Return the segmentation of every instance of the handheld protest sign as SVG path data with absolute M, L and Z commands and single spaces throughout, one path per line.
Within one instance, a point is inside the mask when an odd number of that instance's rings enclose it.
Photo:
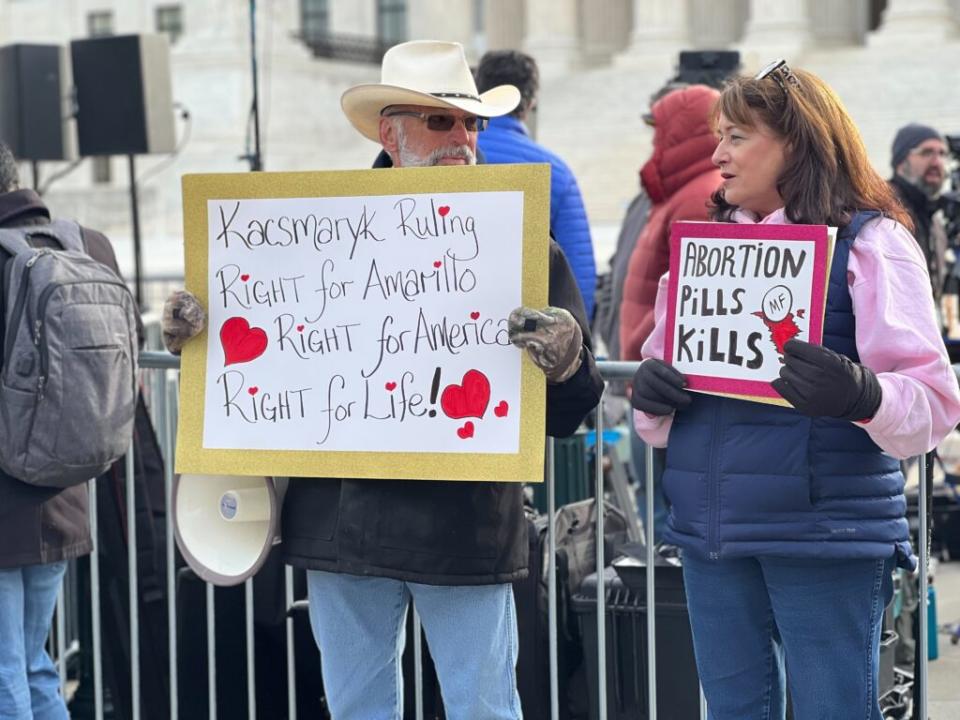
M 542 480 L 545 426 L 545 383 L 542 373 L 507 338 L 507 316 L 517 306 L 545 307 L 547 300 L 549 236 L 549 165 L 500 165 L 302 173 L 264 173 L 185 176 L 183 183 L 187 286 L 208 310 L 208 329 L 183 350 L 177 471 L 183 473 L 316 477 L 535 481 Z
M 673 224 L 671 236 L 669 290 L 665 350 L 666 361 L 688 377 L 688 389 L 783 405 L 789 405 L 770 385 L 782 367 L 783 345 L 794 337 L 817 345 L 822 342 L 825 301 L 835 230 L 826 226 L 683 222 Z

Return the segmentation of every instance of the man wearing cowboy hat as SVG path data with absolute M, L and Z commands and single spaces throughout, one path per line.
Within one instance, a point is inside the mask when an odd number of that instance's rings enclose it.
M 282 515 L 284 561 L 307 570 L 311 624 L 320 650 L 326 698 L 334 720 L 401 718 L 403 711 L 401 659 L 408 606 L 413 598 L 422 621 L 441 686 L 446 716 L 450 720 L 516 719 L 522 716 L 515 677 L 518 642 L 512 583 L 527 576 L 529 549 L 520 483 L 503 482 L 445 482 L 333 479 L 291 479 Z M 347 118 L 363 135 L 383 147 L 374 167 L 395 167 L 475 164 L 477 135 L 488 117 L 508 114 L 520 100 L 519 90 L 506 84 L 479 94 L 459 43 L 420 41 L 396 45 L 383 56 L 382 83 L 356 86 L 343 93 L 342 105 Z M 592 358 L 584 309 L 576 282 L 559 246 L 550 241 L 549 308 L 516 308 L 508 319 L 511 342 L 525 350 L 547 376 L 547 433 L 556 436 L 570 435 L 598 402 L 603 385 Z M 174 352 L 203 326 L 201 308 L 182 291 L 168 299 L 163 325 L 165 343 Z

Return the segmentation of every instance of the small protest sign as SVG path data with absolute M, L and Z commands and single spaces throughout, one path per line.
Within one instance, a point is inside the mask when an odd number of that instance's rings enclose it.
M 208 313 L 208 331 L 184 349 L 177 465 L 178 472 L 284 476 L 535 481 L 542 479 L 545 394 L 544 377 L 508 339 L 507 316 L 521 304 L 542 308 L 547 301 L 549 166 L 527 165 L 302 173 L 186 176 L 184 182 L 187 288 L 200 298 Z
M 666 360 L 688 377 L 689 389 L 778 404 L 787 404 L 769 383 L 779 375 L 785 343 L 794 337 L 818 345 L 822 340 L 826 288 L 835 232 L 826 226 L 682 222 L 673 224 L 670 251 L 669 303 L 667 313 Z

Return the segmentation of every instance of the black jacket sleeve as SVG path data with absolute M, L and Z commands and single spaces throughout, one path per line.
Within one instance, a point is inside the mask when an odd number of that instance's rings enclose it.
M 583 338 L 582 363 L 580 368 L 573 376 L 563 383 L 547 385 L 547 434 L 556 437 L 566 437 L 574 432 L 589 412 L 598 405 L 603 391 L 603 382 L 596 367 L 592 352 L 592 342 L 584 305 L 577 283 L 566 258 L 559 246 L 551 240 L 549 260 L 549 305 L 569 310 L 581 327 Z

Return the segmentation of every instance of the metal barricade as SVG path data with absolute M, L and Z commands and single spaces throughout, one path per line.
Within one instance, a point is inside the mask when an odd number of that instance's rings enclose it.
M 178 720 L 178 667 L 175 547 L 172 514 L 172 489 L 177 411 L 179 358 L 166 353 L 142 352 L 139 363 L 144 372 L 143 386 L 160 440 L 165 467 L 164 486 L 167 511 L 165 530 L 169 694 L 170 719 Z M 100 570 L 98 548 L 97 484 L 89 483 L 90 525 L 95 547 L 90 559 L 91 612 L 95 719 L 103 720 L 104 712 Z M 655 544 L 653 523 L 646 523 L 646 603 L 648 719 L 657 719 Z M 559 718 L 559 696 L 555 524 L 549 521 L 547 558 L 549 675 L 552 720 Z M 129 551 L 128 556 L 132 718 L 139 719 L 141 707 L 137 553 Z M 595 542 L 598 586 L 596 595 L 598 702 L 596 718 L 607 719 L 606 674 L 606 595 L 603 588 L 604 542 Z M 296 660 L 294 652 L 294 628 L 290 610 L 294 607 L 293 570 L 285 568 L 287 694 L 288 718 L 296 720 Z M 253 585 L 250 579 L 245 584 L 244 632 L 246 644 L 248 718 L 256 718 L 256 704 Z M 208 716 L 213 720 L 217 717 L 216 678 L 216 616 L 214 586 L 206 584 L 208 690 Z M 604 537 L 604 474 L 603 412 L 596 412 L 596 462 L 597 538 Z M 65 625 L 70 611 L 62 593 L 56 609 L 54 644 L 62 684 L 66 682 L 66 655 L 77 650 L 75 641 L 67 648 Z M 927 717 L 927 603 L 920 602 L 920 631 L 917 641 L 920 648 L 920 717 Z M 134 454 L 132 446 L 127 456 L 126 499 L 128 548 L 136 548 Z M 421 634 L 419 619 L 414 615 L 416 710 L 418 720 L 423 718 Z M 631 379 L 639 364 L 624 362 L 598 362 L 604 381 Z M 556 517 L 556 503 L 552 439 L 547 442 L 547 509 L 550 518 Z M 646 518 L 653 518 L 653 449 L 646 448 Z M 919 482 L 920 538 L 927 537 L 926 484 Z M 928 566 L 928 544 L 921 541 L 919 550 L 921 569 Z M 927 572 L 920 572 L 920 599 L 927 598 Z M 707 718 L 706 705 L 701 691 L 700 720 Z

